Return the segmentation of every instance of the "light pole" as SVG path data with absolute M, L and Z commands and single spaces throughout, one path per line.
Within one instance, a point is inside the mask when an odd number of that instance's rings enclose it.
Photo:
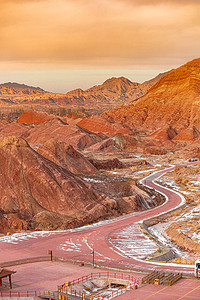
M 93 270 L 95 268 L 94 259 L 94 250 L 93 248 L 91 253 L 92 255 L 92 264 Z
M 52 250 L 50 250 L 49 249 L 48 254 L 50 254 L 50 258 L 52 262 L 53 260 Z

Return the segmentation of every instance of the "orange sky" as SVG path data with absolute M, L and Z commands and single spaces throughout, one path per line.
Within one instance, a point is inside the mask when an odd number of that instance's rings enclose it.
M 111 76 L 125 76 L 134 81 L 143 81 L 149 79 L 158 73 L 178 66 L 199 56 L 200 42 L 200 0 L 195 0 L 114 0 L 0 0 L 0 82 L 13 81 L 23 82 L 27 84 L 38 85 L 48 90 L 65 92 L 76 87 L 87 88 L 94 84 L 98 84 Z

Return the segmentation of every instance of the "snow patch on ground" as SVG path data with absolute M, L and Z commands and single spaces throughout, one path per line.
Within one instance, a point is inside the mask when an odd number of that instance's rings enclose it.
M 15 244 L 19 244 L 17 243 L 23 242 L 30 239 L 35 238 L 35 239 L 40 237 L 45 238 L 51 235 L 66 233 L 76 232 L 85 231 L 89 229 L 90 229 L 112 223 L 117 222 L 124 219 L 129 218 L 140 213 L 141 212 L 135 212 L 130 214 L 121 216 L 117 218 L 101 221 L 100 222 L 89 225 L 87 225 L 77 228 L 65 230 L 49 231 L 40 231 L 28 232 L 15 233 L 11 235 L 7 236 L 0 237 L 0 242 L 10 243 Z
M 139 224 L 135 224 L 124 228 L 123 230 L 113 233 L 111 237 L 110 236 L 110 241 L 114 247 L 127 256 L 131 258 L 140 258 L 142 259 L 158 250 L 158 248 L 156 244 L 147 236 L 142 233 Z
M 157 240 L 166 246 L 170 248 L 180 257 L 184 257 L 184 259 L 187 255 L 187 252 L 179 248 L 176 244 L 172 243 L 168 236 L 167 235 L 165 231 L 171 223 L 170 222 L 168 223 L 159 223 L 148 228 L 149 232 L 154 236 L 158 239 Z
M 70 240 L 66 240 L 65 243 L 64 243 L 59 246 L 59 250 L 60 249 L 66 252 L 71 252 L 69 251 L 81 252 L 81 244 L 77 244 L 76 242 L 76 244 L 71 240 L 73 239 L 68 239 Z

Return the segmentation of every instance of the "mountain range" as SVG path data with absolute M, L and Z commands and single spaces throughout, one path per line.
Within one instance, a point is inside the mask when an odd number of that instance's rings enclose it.
M 21 84 L 8 82 L 0 85 L 0 105 L 19 105 L 54 105 L 83 106 L 87 108 L 92 108 L 97 111 L 101 111 L 118 106 L 120 104 L 129 102 L 143 95 L 159 80 L 169 72 L 159 74 L 159 75 L 152 79 L 141 84 L 136 82 L 133 82 L 128 79 L 124 77 L 114 78 L 116 77 L 111 78 L 107 80 L 101 85 L 97 85 L 86 90 L 76 89 L 65 94 L 53 93 L 45 91 L 38 87 L 34 87 Z
M 124 104 L 108 111 L 104 112 L 102 116 L 113 122 L 115 122 L 130 126 L 132 129 L 149 130 L 153 131 L 158 129 L 167 125 L 176 128 L 177 132 L 183 131 L 190 126 L 197 134 L 200 130 L 200 58 L 199 58 L 189 62 L 182 66 L 169 72 L 166 76 L 162 78 L 150 88 L 148 92 L 143 96 L 127 104 Z

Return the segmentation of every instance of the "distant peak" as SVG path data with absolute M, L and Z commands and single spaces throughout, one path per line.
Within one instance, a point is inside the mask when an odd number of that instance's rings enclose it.
M 103 85 L 106 84 L 110 83 L 113 82 L 111 83 L 115 82 L 117 83 L 118 82 L 122 82 L 131 83 L 129 84 L 133 83 L 128 79 L 122 76 L 123 77 L 112 77 L 106 80 L 103 84 Z
M 14 82 L 6 82 L 8 83 L 4 83 L 0 85 L 1 86 L 3 86 L 11 88 L 15 88 L 28 89 L 43 91 L 44 90 L 39 87 L 28 86 L 28 85 L 18 83 Z

